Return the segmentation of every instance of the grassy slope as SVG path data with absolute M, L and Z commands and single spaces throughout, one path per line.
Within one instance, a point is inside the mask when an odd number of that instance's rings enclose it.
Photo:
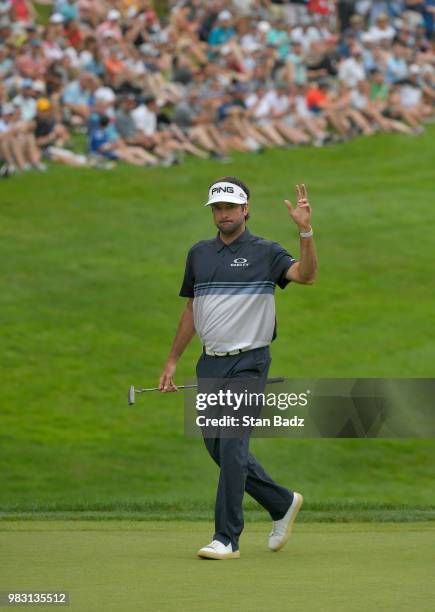
M 71 610 L 115 611 L 122 610 L 196 611 L 234 609 L 236 602 L 249 612 L 263 611 L 272 607 L 278 610 L 309 610 L 363 612 L 371 609 L 387 611 L 432 610 L 435 591 L 433 572 L 434 524 L 371 525 L 297 525 L 286 548 L 276 555 L 265 548 L 269 524 L 248 525 L 240 541 L 241 559 L 219 564 L 198 559 L 195 552 L 210 539 L 210 525 L 200 523 L 99 523 L 46 521 L 42 523 L 3 523 L 0 527 L 0 560 L 2 564 L 1 589 L 69 590 Z M 51 610 L 43 606 L 37 610 Z
M 433 187 L 434 128 L 422 137 L 382 136 L 356 140 L 343 146 L 319 150 L 270 151 L 263 155 L 238 155 L 228 167 L 189 159 L 181 168 L 144 170 L 122 167 L 111 173 L 55 167 L 46 175 L 29 174 L 1 185 L 0 255 L 3 271 L 0 311 L 3 340 L 0 440 L 2 509 L 102 507 L 155 509 L 177 507 L 189 511 L 213 504 L 217 470 L 198 441 L 182 437 L 182 396 L 149 395 L 128 409 L 124 398 L 129 384 L 155 384 L 169 347 L 183 301 L 177 295 L 188 247 L 195 241 L 213 234 L 209 213 L 200 207 L 208 183 L 221 174 L 237 173 L 253 188 L 251 231 L 283 243 L 297 254 L 297 237 L 282 203 L 296 181 L 309 184 L 321 267 L 319 281 L 314 287 L 293 286 L 277 294 L 279 337 L 273 348 L 272 375 L 318 377 L 343 376 L 433 377 L 435 356 L 433 258 L 435 215 Z M 432 503 L 435 450 L 434 441 L 321 440 L 317 441 L 253 440 L 253 450 L 277 479 L 304 492 L 308 508 L 327 508 L 340 503 L 426 506 Z M 195 340 L 179 365 L 178 382 L 192 375 L 199 345 Z

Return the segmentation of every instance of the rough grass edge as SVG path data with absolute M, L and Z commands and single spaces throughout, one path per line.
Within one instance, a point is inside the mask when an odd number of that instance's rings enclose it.
M 82 520 L 99 521 L 121 520 L 140 521 L 212 521 L 214 513 L 212 505 L 193 508 L 180 507 L 180 504 L 169 504 L 163 505 L 159 508 L 156 503 L 147 508 L 120 507 L 106 508 L 46 509 L 38 508 L 30 509 L 0 510 L 0 521 L 16 521 L 59 520 L 78 521 Z M 388 505 L 374 504 L 365 506 L 348 504 L 327 504 L 323 507 L 308 504 L 299 515 L 298 521 L 305 522 L 341 523 L 354 522 L 385 522 L 402 523 L 435 521 L 435 507 L 388 507 Z M 245 518 L 247 522 L 260 522 L 270 520 L 266 511 L 251 506 L 245 508 Z

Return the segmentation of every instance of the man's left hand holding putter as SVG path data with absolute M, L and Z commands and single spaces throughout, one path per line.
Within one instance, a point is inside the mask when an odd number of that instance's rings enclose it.
M 313 232 L 311 224 L 311 208 L 308 199 L 306 187 L 303 183 L 302 185 L 296 185 L 297 206 L 294 208 L 289 200 L 284 200 L 290 216 L 298 227 L 300 238 L 300 259 L 290 267 L 286 274 L 287 279 L 298 283 L 307 284 L 313 284 L 316 277 L 317 267 L 317 259 L 313 236 Z

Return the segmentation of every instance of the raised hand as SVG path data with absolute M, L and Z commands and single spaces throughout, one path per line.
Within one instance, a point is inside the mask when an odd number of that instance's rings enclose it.
M 297 206 L 294 208 L 289 200 L 284 200 L 290 216 L 297 225 L 301 231 L 309 231 L 311 228 L 311 208 L 308 199 L 307 191 L 305 185 L 296 185 Z

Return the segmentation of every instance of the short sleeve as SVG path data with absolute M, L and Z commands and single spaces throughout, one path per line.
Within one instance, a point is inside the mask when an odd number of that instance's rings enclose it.
M 77 88 L 75 83 L 72 82 L 64 89 L 62 98 L 64 103 L 72 104 L 76 104 L 77 102 Z
M 271 243 L 270 256 L 270 278 L 282 289 L 284 289 L 290 281 L 285 276 L 288 270 L 296 261 L 288 252 L 287 250 L 277 243 Z
M 189 251 L 186 262 L 185 271 L 183 282 L 178 296 L 192 298 L 194 297 L 194 278 L 192 260 L 192 255 L 191 251 Z

